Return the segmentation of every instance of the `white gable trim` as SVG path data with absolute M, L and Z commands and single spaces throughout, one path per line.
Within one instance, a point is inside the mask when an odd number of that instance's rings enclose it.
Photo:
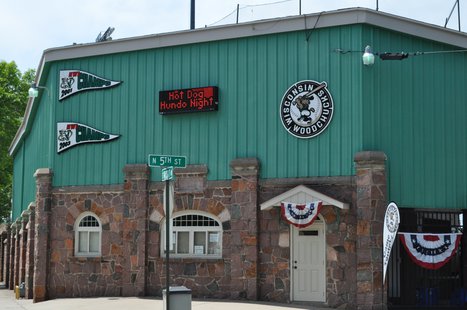
M 295 203 L 302 204 L 313 201 L 319 200 L 323 202 L 323 205 L 331 205 L 337 207 L 341 209 L 349 209 L 349 204 L 341 202 L 328 196 L 318 192 L 303 185 L 300 185 L 265 202 L 260 205 L 261 210 L 268 210 L 275 206 L 280 206 L 281 202 L 285 201 Z

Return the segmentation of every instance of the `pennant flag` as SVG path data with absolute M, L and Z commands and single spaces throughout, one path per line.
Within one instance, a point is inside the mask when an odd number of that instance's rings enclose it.
M 313 202 L 304 204 L 298 204 L 287 202 L 281 202 L 281 213 L 284 220 L 289 223 L 299 228 L 303 228 L 311 225 L 315 220 L 317 216 L 321 210 L 322 205 L 322 201 Z
M 72 95 L 82 91 L 96 89 L 101 89 L 108 88 L 119 85 L 122 81 L 114 81 L 106 79 L 84 71 L 78 70 L 60 70 L 59 91 L 59 100 L 62 100 Z
M 386 272 L 391 252 L 392 248 L 400 222 L 400 218 L 399 211 L 397 205 L 392 201 L 387 207 L 384 219 L 383 234 L 383 284 L 384 284 Z
M 414 262 L 424 268 L 435 270 L 440 268 L 443 266 L 454 256 L 459 245 L 462 234 L 453 233 L 449 234 L 437 234 L 415 233 L 399 233 L 400 239 L 409 255 Z
M 106 133 L 85 125 L 79 123 L 61 122 L 57 122 L 57 153 L 62 152 L 76 145 L 81 144 L 88 143 L 105 142 L 110 141 L 119 137 L 119 135 L 115 135 Z

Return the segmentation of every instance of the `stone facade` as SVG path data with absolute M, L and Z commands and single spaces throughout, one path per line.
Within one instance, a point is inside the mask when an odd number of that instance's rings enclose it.
M 291 302 L 290 253 L 291 228 L 281 217 L 279 208 L 260 211 L 260 204 L 301 184 L 351 206 L 347 210 L 328 205 L 324 206 L 320 215 L 326 226 L 326 302 L 331 307 L 371 309 L 380 307 L 386 302 L 381 285 L 381 242 L 377 233 L 382 226 L 385 193 L 384 154 L 370 152 L 355 155 L 357 176 L 260 180 L 260 162 L 254 158 L 235 159 L 230 164 L 232 179 L 222 181 L 207 181 L 208 167 L 204 165 L 191 165 L 184 169 L 176 169 L 174 213 L 190 210 L 208 214 L 216 218 L 222 226 L 222 258 L 170 258 L 170 284 L 177 286 L 185 286 L 191 289 L 194 298 L 208 298 L 262 300 L 286 303 Z M 150 169 L 145 165 L 128 165 L 123 168 L 125 179 L 121 185 L 52 188 L 53 171 L 40 168 L 35 175 L 37 187 L 36 201 L 32 203 L 19 221 L 2 229 L 0 233 L 2 244 L 2 277 L 11 289 L 23 281 L 26 285 L 26 298 L 32 298 L 36 302 L 51 298 L 103 296 L 161 296 L 166 283 L 166 260 L 161 249 L 161 237 L 165 220 L 164 185 L 160 182 L 150 182 Z M 101 226 L 101 255 L 97 257 L 80 257 L 75 255 L 75 231 L 78 217 L 85 212 L 90 212 L 99 218 Z
M 386 198 L 386 178 L 385 167 L 386 155 L 381 152 L 362 152 L 355 155 L 354 160 L 356 164 L 357 206 L 357 241 L 356 245 L 357 251 L 357 301 L 358 309 L 380 309 L 384 308 L 386 297 L 383 289 L 382 272 L 382 251 L 384 215 L 387 203 Z

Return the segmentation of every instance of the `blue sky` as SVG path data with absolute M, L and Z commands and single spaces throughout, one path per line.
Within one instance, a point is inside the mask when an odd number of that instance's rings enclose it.
M 70 45 L 74 43 L 93 43 L 100 31 L 104 31 L 110 26 L 114 27 L 113 39 L 184 30 L 188 29 L 190 24 L 190 0 L 81 0 L 77 1 L 41 0 L 0 0 L 0 60 L 15 61 L 22 72 L 29 68 L 37 69 L 43 51 L 49 48 Z M 286 16 L 297 15 L 299 11 L 299 0 L 235 0 L 196 0 L 196 28 L 215 25 L 235 23 L 236 13 L 230 15 L 240 5 L 240 22 Z M 379 0 L 379 10 L 385 12 L 410 18 L 441 26 L 450 12 L 455 0 Z M 302 13 L 306 14 L 352 7 L 376 8 L 376 0 L 327 0 L 323 1 L 309 0 L 302 0 Z M 462 31 L 467 31 L 467 15 L 467 6 L 461 2 L 461 16 L 466 22 L 461 24 Z M 447 28 L 458 29 L 457 8 Z

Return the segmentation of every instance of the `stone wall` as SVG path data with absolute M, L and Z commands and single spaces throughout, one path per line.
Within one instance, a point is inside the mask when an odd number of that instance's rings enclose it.
M 217 218 L 222 224 L 223 233 L 222 248 L 222 259 L 194 259 L 170 258 L 170 266 L 171 284 L 178 286 L 182 285 L 191 289 L 194 298 L 251 298 L 250 294 L 256 295 L 256 238 L 255 217 L 251 216 L 248 212 L 256 213 L 256 186 L 252 185 L 257 179 L 257 163 L 254 159 L 240 162 L 234 162 L 232 166 L 237 168 L 236 175 L 241 174 L 245 176 L 244 165 L 253 167 L 244 179 L 235 178 L 231 181 L 213 182 L 208 182 L 206 178 L 208 170 L 206 166 L 191 166 L 185 169 L 176 169 L 175 200 L 174 213 L 181 211 L 188 210 L 205 212 Z M 160 295 L 166 281 L 165 258 L 160 256 L 160 234 L 162 221 L 165 217 L 165 208 L 163 204 L 163 189 L 155 187 L 150 192 L 150 214 L 148 252 L 149 276 L 148 291 L 152 294 Z M 250 218 L 251 225 L 247 219 L 239 223 L 242 218 Z M 254 252 L 249 248 L 254 247 Z
M 383 285 L 382 259 L 383 227 L 384 218 L 387 202 L 386 171 L 385 167 L 386 155 L 381 152 L 366 151 L 357 153 L 354 158 L 356 166 L 356 181 L 357 189 L 356 206 L 358 217 L 357 228 L 356 259 L 357 277 L 356 281 L 357 287 L 357 309 L 365 310 L 380 309 L 384 309 L 386 304 L 387 297 Z
M 299 185 L 303 185 L 350 205 L 349 210 L 325 205 L 320 214 L 326 225 L 326 299 L 329 306 L 352 309 L 358 305 L 381 297 L 379 258 L 373 254 L 379 251 L 378 236 L 371 234 L 381 228 L 383 202 L 385 197 L 384 166 L 367 165 L 358 160 L 357 177 L 322 177 L 291 179 L 259 180 L 260 167 L 258 160 L 249 158 L 231 161 L 232 180 L 207 181 L 208 167 L 202 164 L 175 170 L 175 213 L 188 210 L 204 212 L 213 216 L 222 224 L 222 258 L 208 259 L 170 258 L 170 281 L 172 286 L 185 286 L 191 289 L 193 298 L 205 298 L 262 300 L 286 303 L 291 301 L 290 256 L 291 227 L 281 219 L 279 207 L 264 211 L 259 210 L 260 204 Z M 166 260 L 161 255 L 161 234 L 165 217 L 164 184 L 160 182 L 149 182 L 150 169 L 145 165 L 129 165 L 124 168 L 125 181 L 120 185 L 51 188 L 53 173 L 48 169 L 39 169 L 36 174 L 37 192 L 35 203 L 30 205 L 22 220 L 14 223 L 2 232 L 3 250 L 2 276 L 11 288 L 20 281 L 26 281 L 26 297 L 41 301 L 48 298 L 106 296 L 161 296 L 166 284 Z M 101 257 L 75 257 L 75 224 L 82 212 L 91 212 L 98 216 L 102 227 Z M 371 258 L 359 253 L 367 253 L 369 247 Z M 373 308 L 367 302 L 362 309 Z
M 50 245 L 50 271 L 48 281 L 48 290 L 49 298 L 68 297 L 115 296 L 122 296 L 123 288 L 122 280 L 124 273 L 129 273 L 125 268 L 126 259 L 122 242 L 122 229 L 124 216 L 129 216 L 128 208 L 124 206 L 123 191 L 111 192 L 101 188 L 102 192 L 98 193 L 90 192 L 54 192 L 51 216 Z M 102 226 L 102 243 L 101 248 L 102 256 L 97 258 L 75 257 L 74 252 L 74 225 L 79 215 L 86 211 L 92 212 L 100 218 Z

